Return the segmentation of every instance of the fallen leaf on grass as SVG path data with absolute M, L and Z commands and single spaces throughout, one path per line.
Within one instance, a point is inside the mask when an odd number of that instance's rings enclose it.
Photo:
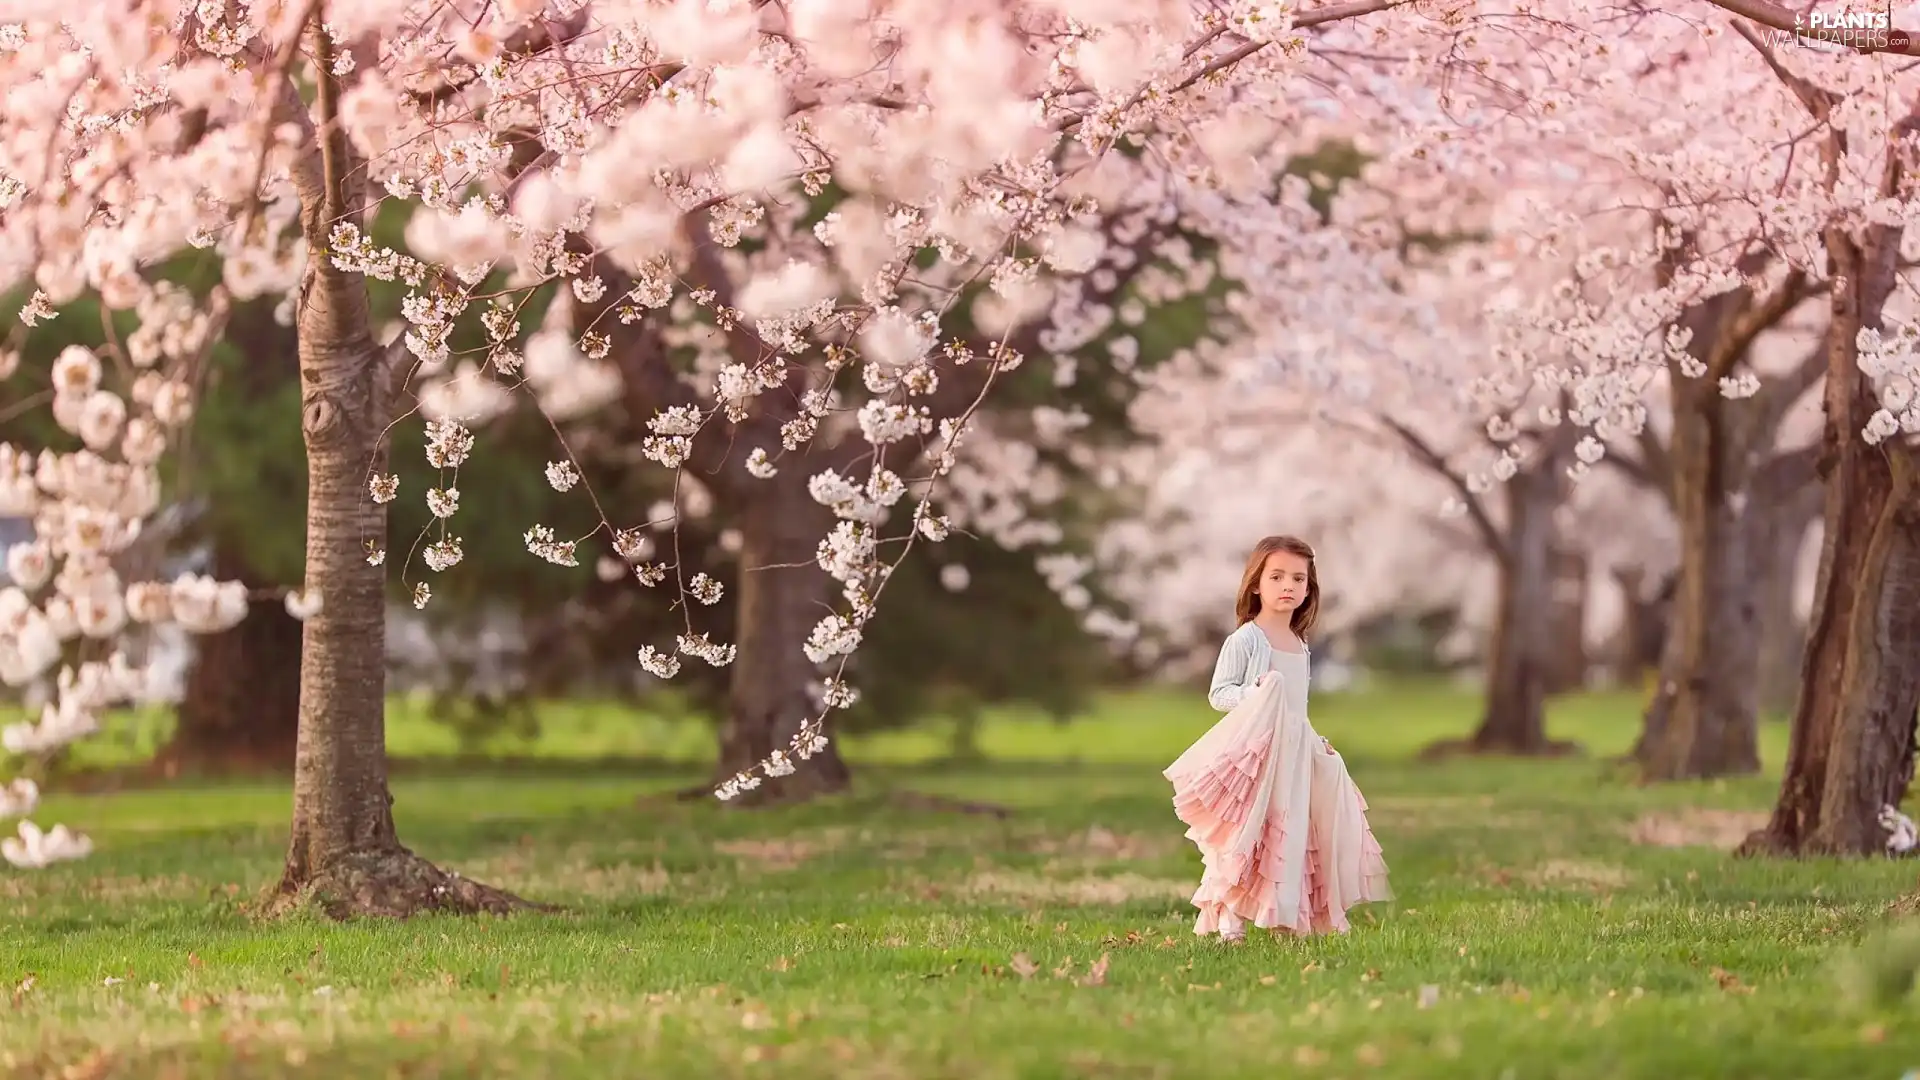
M 1729 993 L 1737 993 L 1748 994 L 1752 993 L 1754 988 L 1743 983 L 1736 975 L 1716 966 L 1709 972 L 1721 989 Z
M 65 1067 L 60 1074 L 64 1080 L 98 1080 L 111 1072 L 114 1061 L 113 1055 L 105 1049 L 96 1049 L 92 1054 L 80 1061 Z
M 1014 954 L 1009 964 L 1010 968 L 1024 980 L 1029 979 L 1038 972 L 1039 968 L 1025 952 Z
M 1104 985 L 1109 968 L 1110 958 L 1108 953 L 1103 952 L 1099 958 L 1089 969 L 1086 975 L 1078 981 L 1079 985 L 1087 987 L 1095 987 Z

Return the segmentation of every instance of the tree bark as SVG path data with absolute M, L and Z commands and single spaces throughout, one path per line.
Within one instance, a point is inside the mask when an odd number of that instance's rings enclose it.
M 1482 721 L 1465 746 L 1469 751 L 1533 755 L 1564 753 L 1572 747 L 1547 739 L 1544 714 L 1549 685 L 1554 619 L 1552 558 L 1556 533 L 1553 517 L 1565 494 L 1564 456 L 1556 451 L 1562 438 L 1555 432 L 1548 453 L 1507 482 L 1508 515 L 1506 559 L 1502 561 L 1496 623 L 1487 675 L 1487 706 Z
M 324 254 L 334 223 L 359 220 L 364 202 L 364 171 L 354 168 L 347 141 L 336 122 L 339 87 L 331 72 L 331 47 L 316 14 L 313 42 L 318 79 L 318 123 L 310 126 L 308 151 L 293 164 L 303 230 L 311 249 L 297 307 L 303 431 L 308 471 L 305 592 L 320 599 L 320 610 L 304 623 L 291 839 L 272 907 L 283 910 L 311 897 L 329 916 L 376 915 L 402 918 L 423 910 L 507 912 L 525 902 L 440 869 L 401 846 L 393 820 L 384 741 L 385 659 L 384 569 L 370 564 L 368 552 L 386 548 L 387 512 L 368 495 L 367 477 L 386 470 L 385 427 L 392 415 L 397 354 L 378 347 L 371 336 L 367 290 L 362 278 L 336 268 Z M 299 121 L 308 115 L 289 84 L 282 105 Z
M 1875 451 L 1850 455 L 1833 477 L 1821 563 L 1821 574 L 1790 742 L 1788 764 L 1769 826 L 1750 837 L 1744 849 L 1749 853 L 1862 855 L 1883 851 L 1885 832 L 1878 822 L 1879 810 L 1903 801 L 1912 777 L 1916 710 L 1920 702 L 1920 515 L 1914 511 L 1916 466 L 1909 450 Z
M 303 626 L 279 600 L 257 600 L 241 624 L 221 633 L 195 639 L 196 654 L 178 711 L 175 732 L 156 757 L 154 767 L 169 778 L 183 772 L 282 772 L 293 767 L 298 733 Z M 253 588 L 263 584 L 234 545 L 222 540 L 214 546 L 214 575 L 221 580 L 238 580 Z
M 1789 717 L 1795 707 L 1804 660 L 1807 626 L 1795 609 L 1794 600 L 1800 556 L 1810 526 L 1820 512 L 1822 490 L 1808 455 L 1803 477 L 1796 473 L 1777 484 L 1760 484 L 1751 511 L 1755 518 L 1751 549 L 1756 561 L 1757 599 L 1760 625 L 1759 664 L 1759 703 L 1762 716 Z
M 1754 578 L 1754 542 L 1749 439 L 1716 383 L 1674 374 L 1674 428 L 1669 451 L 1671 501 L 1680 531 L 1680 555 L 1676 593 L 1655 696 L 1646 715 L 1636 755 L 1646 780 L 1663 781 L 1749 774 L 1759 769 L 1757 731 L 1760 625 Z
M 810 470 L 793 461 L 759 486 L 755 497 L 741 501 L 738 525 L 743 539 L 739 562 L 736 643 L 727 716 L 721 731 L 716 779 L 722 781 L 765 760 L 775 749 L 787 750 L 803 724 L 820 714 L 809 688 L 823 677 L 802 649 L 816 623 L 833 611 L 834 581 L 816 563 L 817 546 L 832 527 L 832 514 L 813 499 L 807 485 Z M 760 787 L 731 800 L 738 805 L 760 805 L 796 801 L 848 789 L 852 778 L 834 740 L 806 760 L 795 760 L 796 771 L 784 777 L 766 777 Z
M 1875 324 L 1886 293 L 1873 278 L 1891 278 L 1890 254 L 1882 276 L 1863 266 L 1848 244 L 1839 269 L 1850 285 L 1836 289 L 1823 442 L 1829 463 L 1819 577 L 1785 775 L 1769 825 L 1746 840 L 1742 853 L 1867 855 L 1884 850 L 1885 831 L 1877 819 L 1882 806 L 1900 804 L 1912 778 L 1916 711 L 1920 706 L 1920 492 L 1913 450 L 1896 445 L 1867 446 L 1859 432 L 1876 405 L 1868 380 L 1859 372 L 1854 344 L 1858 326 Z
M 1898 227 L 1874 225 L 1859 237 L 1837 225 L 1826 232 L 1832 320 L 1828 334 L 1821 463 L 1826 482 L 1822 554 L 1802 680 L 1780 794 L 1768 826 L 1747 838 L 1742 853 L 1864 855 L 1884 851 L 1885 831 L 1877 819 L 1882 806 L 1900 804 L 1911 782 L 1920 693 L 1920 467 L 1912 447 L 1895 442 L 1869 445 L 1861 433 L 1879 405 L 1871 382 L 1860 369 L 1857 340 L 1861 328 L 1881 328 L 1884 304 L 1893 288 L 1902 233 Z M 1900 193 L 1907 166 L 1891 149 L 1879 183 L 1882 194 Z M 1920 126 L 1920 109 L 1890 132 L 1889 141 Z M 1796 86 L 1820 116 L 1831 100 Z M 1827 147 L 1830 178 L 1837 175 L 1837 147 Z
M 1571 546 L 1555 545 L 1550 558 L 1552 580 L 1551 648 L 1548 655 L 1547 694 L 1554 695 L 1579 690 L 1587 684 L 1589 660 L 1585 641 L 1588 561 L 1584 552 Z
M 1624 616 L 1611 648 L 1615 681 L 1626 686 L 1641 686 L 1648 672 L 1657 670 L 1664 646 L 1670 590 L 1664 584 L 1658 589 L 1650 588 L 1645 571 L 1639 567 L 1615 568 L 1612 573 L 1623 595 Z

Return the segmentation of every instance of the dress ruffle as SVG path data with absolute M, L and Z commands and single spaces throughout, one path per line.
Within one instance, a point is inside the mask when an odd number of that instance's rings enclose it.
M 1311 763 L 1283 762 L 1258 836 L 1244 855 L 1230 848 L 1256 810 L 1261 785 L 1269 780 L 1268 759 L 1279 740 L 1243 723 L 1228 746 L 1209 760 L 1177 763 L 1165 773 L 1174 786 L 1173 807 L 1202 855 L 1204 873 L 1191 901 L 1199 911 L 1194 932 L 1205 935 L 1246 924 L 1300 935 L 1348 931 L 1347 911 L 1358 904 L 1392 899 L 1383 852 L 1366 819 L 1367 804 L 1337 755 L 1320 750 L 1319 738 L 1308 729 L 1290 743 L 1296 752 L 1314 755 Z M 1290 830 L 1304 830 L 1298 865 L 1289 873 L 1285 855 Z M 1306 798 L 1279 789 L 1293 787 L 1303 778 L 1311 789 Z

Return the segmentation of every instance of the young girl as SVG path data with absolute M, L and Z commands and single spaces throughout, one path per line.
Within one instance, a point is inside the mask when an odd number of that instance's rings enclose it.
M 1173 783 L 1175 810 L 1203 855 L 1204 875 L 1192 902 L 1199 910 L 1195 934 L 1219 933 L 1229 943 L 1243 942 L 1247 924 L 1297 934 L 1347 931 L 1346 911 L 1355 904 L 1391 899 L 1384 859 L 1365 817 L 1366 804 L 1340 757 L 1307 721 L 1309 654 L 1305 640 L 1316 619 L 1321 595 L 1311 547 L 1293 536 L 1270 536 L 1258 542 L 1246 565 L 1235 606 L 1239 625 L 1222 646 L 1208 695 L 1211 706 L 1229 713 L 1163 773 Z

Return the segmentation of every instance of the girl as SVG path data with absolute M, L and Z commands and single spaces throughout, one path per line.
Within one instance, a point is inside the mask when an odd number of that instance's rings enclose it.
M 1247 924 L 1297 934 L 1347 931 L 1346 911 L 1355 904 L 1391 899 L 1385 861 L 1365 817 L 1366 803 L 1331 744 L 1315 732 L 1307 718 L 1310 657 L 1306 642 L 1321 603 L 1312 547 L 1292 536 L 1270 536 L 1258 542 L 1246 565 L 1235 606 L 1239 625 L 1222 646 L 1208 695 L 1210 705 L 1228 714 L 1163 772 L 1173 785 L 1175 810 L 1203 855 L 1204 877 L 1191 902 L 1199 909 L 1195 934 L 1219 933 L 1229 943 L 1243 942 Z

